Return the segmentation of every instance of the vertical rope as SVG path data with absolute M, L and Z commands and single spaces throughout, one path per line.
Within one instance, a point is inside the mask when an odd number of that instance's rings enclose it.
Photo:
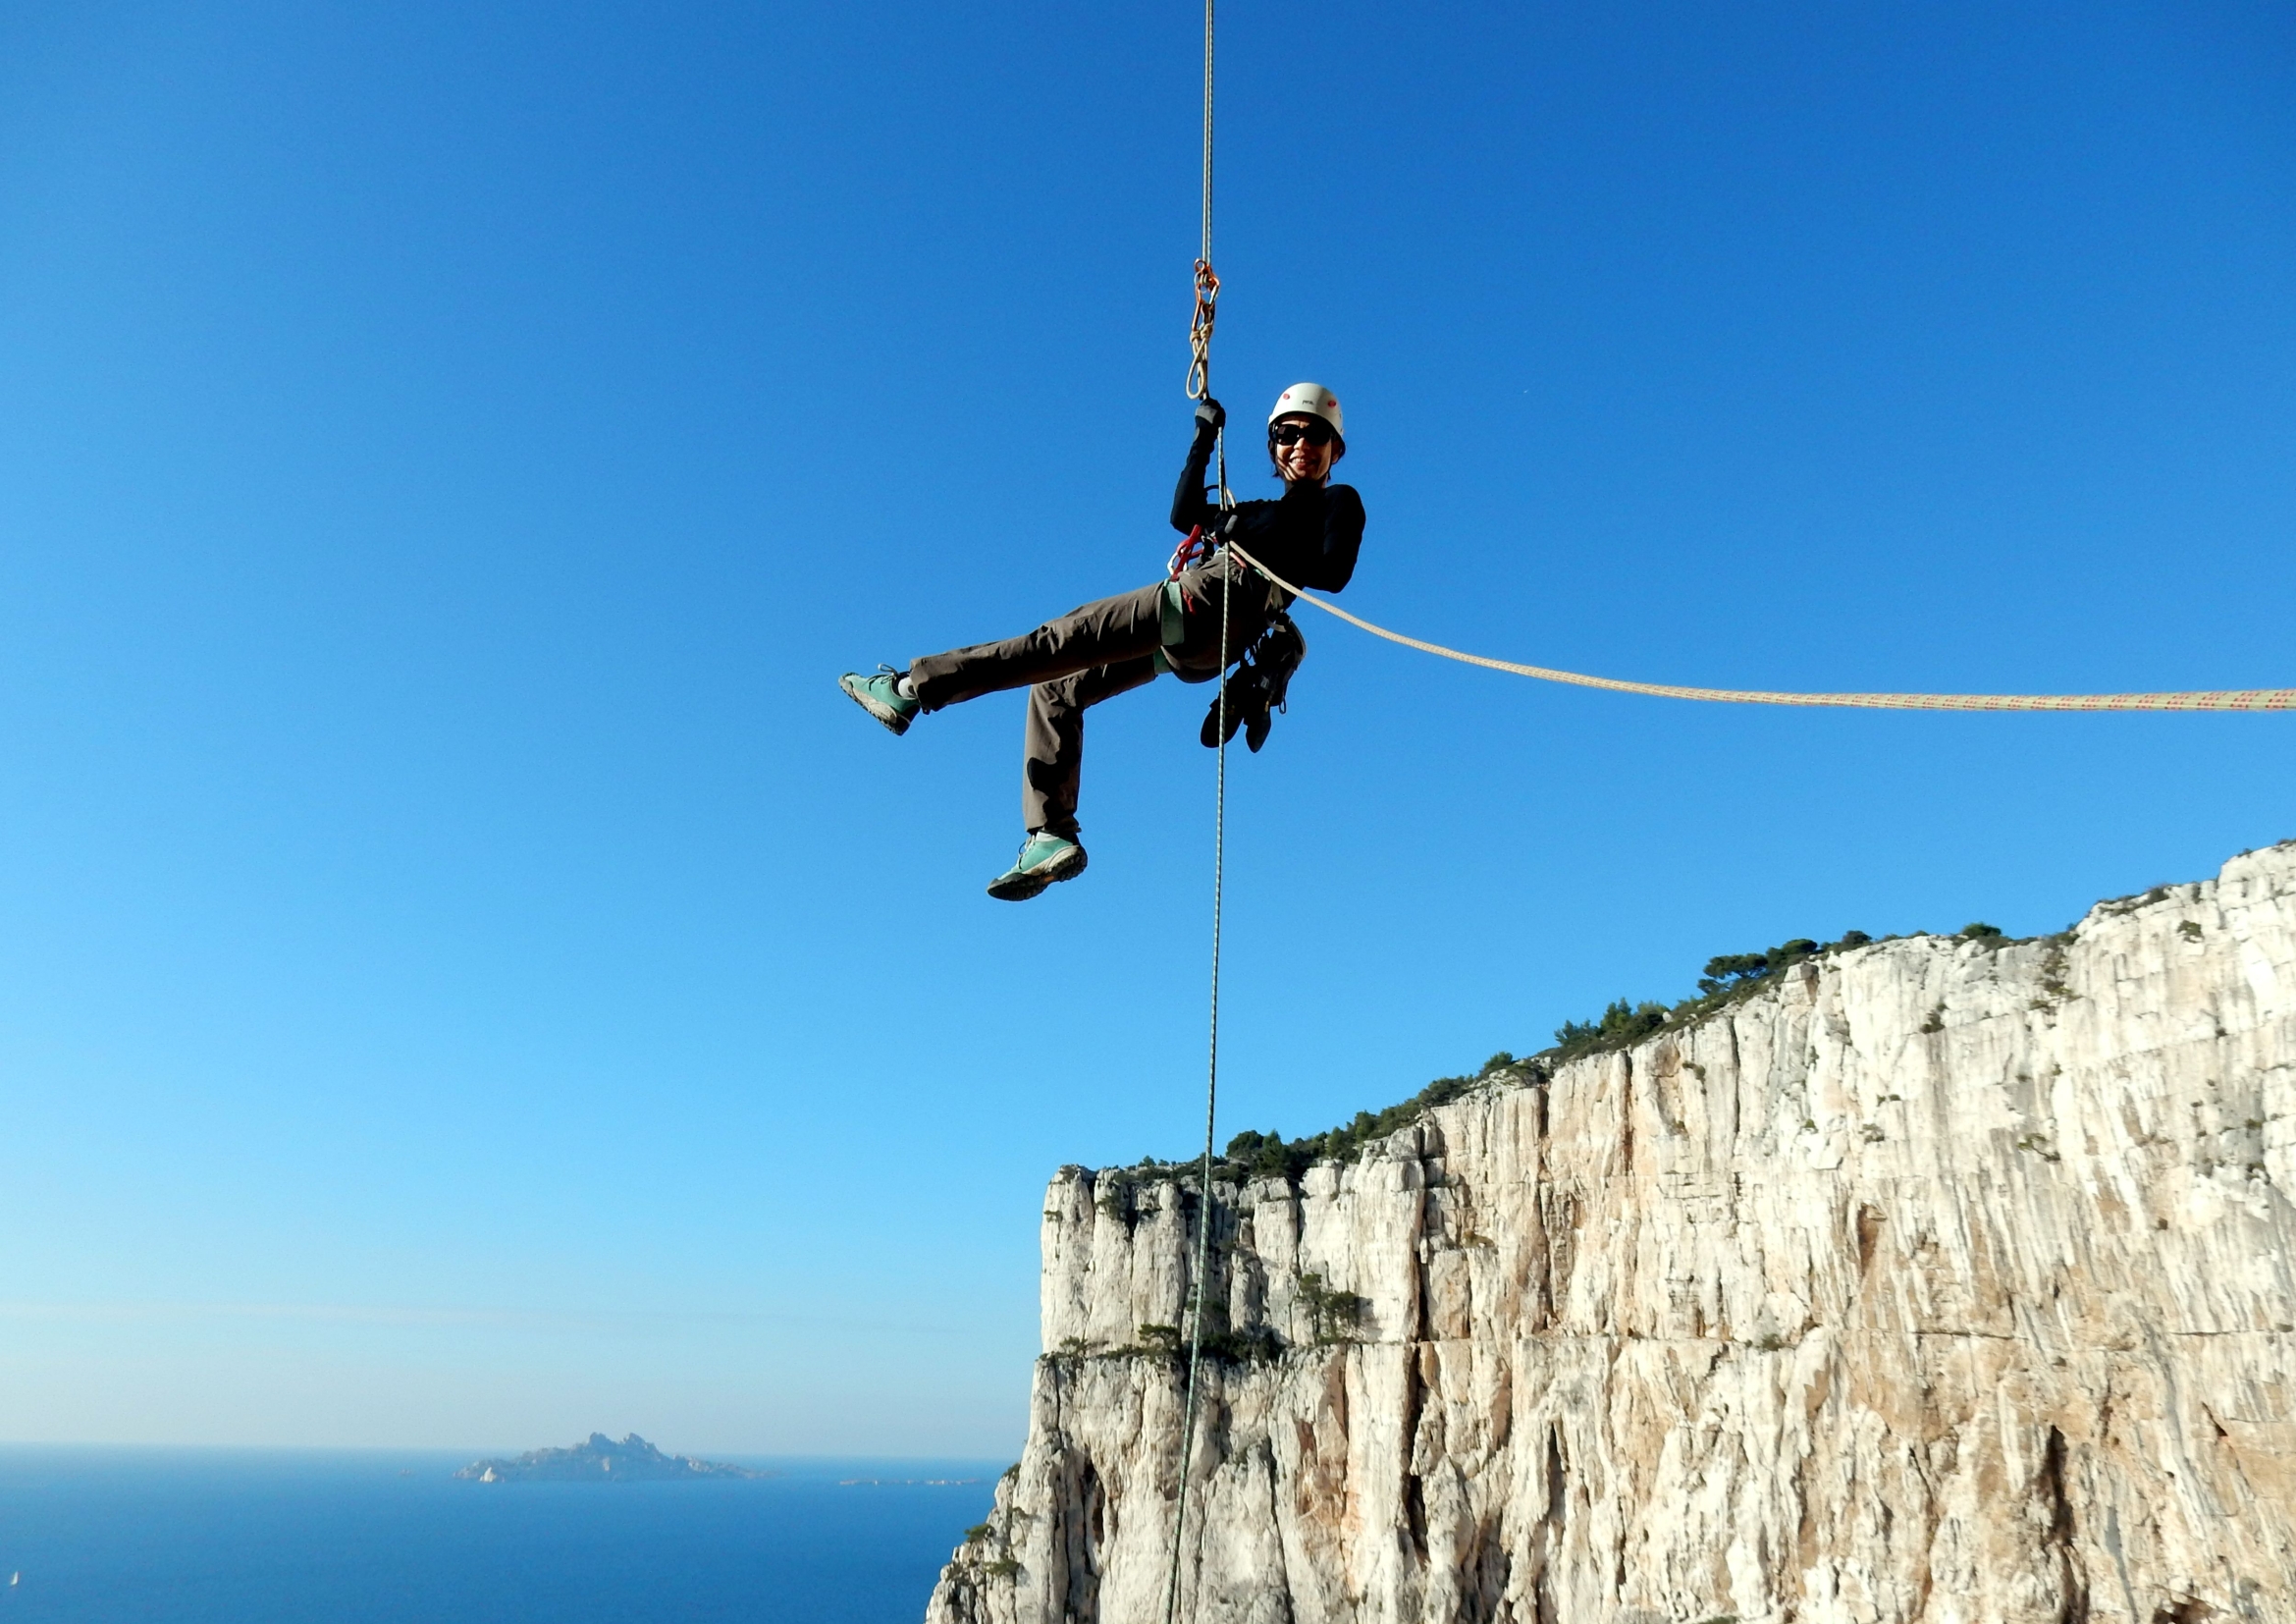
M 1226 675 L 1235 568 L 1233 556 L 1221 551 L 1221 622 L 1214 821 L 1214 846 L 1204 1137 L 1200 1172 L 1199 1233 L 1194 1272 L 1189 1350 L 1170 1568 L 1163 1624 L 1177 1624 L 1204 1320 L 1204 1301 L 1214 1216 L 1212 1182 L 1217 1098 L 1218 1025 L 1224 892 L 1224 839 L 1228 696 Z M 1204 0 L 1201 239 L 1196 270 L 1197 305 L 1192 324 L 1193 362 L 1189 384 L 1190 398 L 1209 399 L 1209 350 L 1219 283 L 1212 271 L 1214 0 Z M 1218 485 L 1222 510 L 1233 506 L 1226 473 L 1223 431 L 1218 438 Z
M 1195 265 L 1195 306 L 1191 322 L 1192 360 L 1186 392 L 1191 400 L 1209 399 L 1209 352 L 1221 283 L 1212 268 L 1213 213 L 1214 10 L 1212 0 L 1205 0 L 1203 42 L 1203 86 L 1201 143 L 1201 206 L 1200 253 Z M 1223 429 L 1217 437 L 1217 480 L 1222 510 L 1235 506 L 1227 480 Z
M 1214 854 L 1204 1141 L 1200 1169 L 1199 1232 L 1192 1285 L 1191 1329 L 1175 1514 L 1172 1559 L 1164 1624 L 1176 1624 L 1198 1396 L 1211 1235 L 1214 1219 L 1212 1183 L 1217 1095 L 1218 1024 L 1224 887 L 1224 822 L 1228 699 L 1224 665 L 1217 703 L 1219 739 L 1215 783 Z M 1234 565 L 1223 552 L 1220 650 L 1224 664 L 1230 632 L 1230 596 L 1234 583 Z
M 1202 181 L 1201 259 L 1208 265 L 1212 256 L 1213 142 L 1214 17 L 1213 0 L 1205 0 L 1203 37 Z

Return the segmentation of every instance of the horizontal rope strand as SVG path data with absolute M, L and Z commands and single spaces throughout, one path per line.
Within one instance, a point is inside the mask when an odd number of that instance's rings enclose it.
M 1714 688 L 1643 682 L 1605 677 L 1518 663 L 1461 651 L 1385 628 L 1289 583 L 1231 541 L 1237 556 L 1294 597 L 1387 641 L 1468 665 L 1553 682 L 1640 695 L 1694 701 L 1810 707 L 1986 712 L 2072 712 L 2183 711 L 2266 712 L 2296 710 L 2296 688 L 2052 695 L 1846 692 L 1800 692 Z

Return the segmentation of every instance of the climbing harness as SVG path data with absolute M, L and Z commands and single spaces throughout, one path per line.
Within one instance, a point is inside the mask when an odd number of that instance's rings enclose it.
M 2251 712 L 2296 710 L 2296 688 L 2042 695 L 1851 692 L 1806 692 L 1726 689 L 1642 682 L 1590 676 L 1472 654 L 1397 632 L 1359 617 L 1333 603 L 1291 585 L 1231 541 L 1228 546 L 1241 560 L 1293 596 L 1382 639 L 1454 661 L 1542 680 L 1628 693 L 1693 701 L 1818 707 L 1988 712 L 2055 712 L 2207 711 Z
M 1195 1263 L 1186 1386 L 1176 1487 L 1172 1553 L 1163 1624 L 1176 1624 L 1202 1344 L 1205 1285 L 1213 1221 L 1212 1175 L 1217 1093 L 1218 1026 L 1224 881 L 1224 837 L 1228 685 L 1224 674 L 1229 645 L 1235 554 L 1222 556 L 1223 583 L 1218 653 L 1222 678 L 1213 704 L 1219 718 L 1213 835 L 1214 859 L 1208 1001 L 1206 1105 L 1199 1188 L 1199 1241 Z M 1186 387 L 1190 400 L 1209 400 L 1209 353 L 1220 283 L 1212 270 L 1214 0 L 1204 0 L 1201 250 L 1194 268 L 1196 298 L 1190 333 L 1192 359 Z M 1223 512 L 1234 507 L 1226 476 L 1223 428 L 1215 432 L 1219 501 Z M 1178 593 L 1176 578 L 1167 584 L 1166 603 Z

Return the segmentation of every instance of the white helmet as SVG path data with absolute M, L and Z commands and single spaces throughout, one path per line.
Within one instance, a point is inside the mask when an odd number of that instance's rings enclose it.
M 1271 428 L 1278 419 L 1286 415 L 1303 414 L 1320 418 L 1328 424 L 1344 450 L 1344 422 L 1340 402 L 1329 390 L 1314 382 L 1301 382 L 1282 392 L 1270 412 L 1268 421 Z

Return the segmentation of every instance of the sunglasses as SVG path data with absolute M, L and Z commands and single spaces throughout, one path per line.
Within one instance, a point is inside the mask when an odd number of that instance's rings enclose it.
M 1323 421 L 1315 420 L 1305 423 L 1287 422 L 1276 424 L 1270 431 L 1271 443 L 1280 448 L 1290 448 L 1305 440 L 1310 447 L 1321 447 L 1331 443 L 1337 438 L 1330 426 Z

